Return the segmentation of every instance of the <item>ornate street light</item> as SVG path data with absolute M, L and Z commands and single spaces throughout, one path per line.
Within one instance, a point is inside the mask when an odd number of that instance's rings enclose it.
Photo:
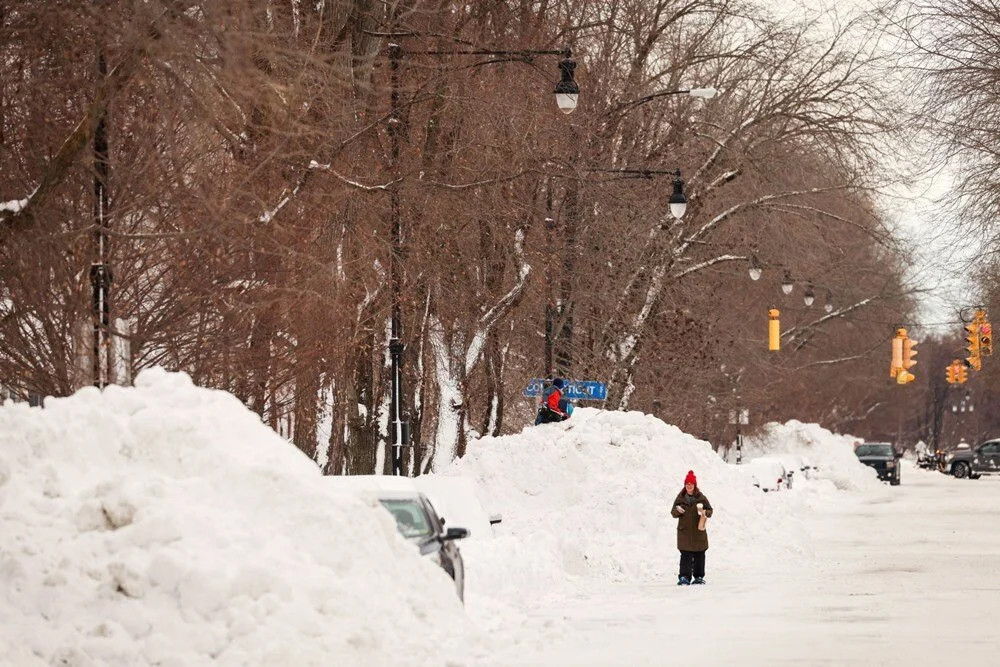
M 814 302 L 815 298 L 815 294 L 811 282 L 807 286 L 804 296 L 804 302 L 807 307 L 811 307 Z
M 762 275 L 762 267 L 756 254 L 752 254 L 749 261 L 749 265 L 748 269 L 749 275 L 752 281 L 756 281 L 760 279 Z
M 683 216 L 686 211 L 687 205 L 687 199 L 683 191 L 684 182 L 681 178 L 681 173 L 678 168 L 675 173 L 675 177 L 673 183 L 673 193 L 669 200 L 669 205 L 671 213 L 675 219 L 679 221 Z
M 826 301 L 824 305 L 825 312 L 830 313 L 833 311 L 834 307 L 831 290 L 827 289 L 826 292 Z
M 786 269 L 784 272 L 784 274 L 781 286 L 782 291 L 785 295 L 789 295 L 793 291 L 794 283 L 791 277 L 790 271 Z
M 563 53 L 565 58 L 558 65 L 561 77 L 554 90 L 558 107 L 563 113 L 568 114 L 572 113 L 575 109 L 577 105 L 580 89 L 574 78 L 574 71 L 577 64 L 571 58 L 571 50 L 567 46 Z
M 708 87 L 706 88 L 695 88 L 687 91 L 688 95 L 698 98 L 711 99 L 715 97 L 718 92 L 715 88 Z
M 391 298 L 389 350 L 391 366 L 389 420 L 391 470 L 393 475 L 404 475 L 402 449 L 410 446 L 409 425 L 406 420 L 406 410 L 402 370 L 404 349 L 401 313 L 402 289 L 402 265 L 404 232 L 403 209 L 401 201 L 401 184 L 403 180 L 400 164 L 402 124 L 400 117 L 401 64 L 405 54 L 401 44 L 393 40 L 387 44 L 390 67 L 390 111 L 387 128 L 390 139 L 390 166 L 394 179 L 390 191 L 390 219 L 391 235 L 390 278 Z M 569 46 L 561 50 L 488 50 L 418 51 L 414 53 L 439 57 L 486 55 L 530 63 L 535 55 L 563 55 L 558 67 L 562 77 L 555 87 L 556 102 L 562 112 L 568 114 L 576 108 L 580 89 L 573 77 L 576 64 L 572 59 Z M 394 31 L 378 34 L 393 39 L 408 36 Z M 395 8 L 390 21 L 396 25 Z

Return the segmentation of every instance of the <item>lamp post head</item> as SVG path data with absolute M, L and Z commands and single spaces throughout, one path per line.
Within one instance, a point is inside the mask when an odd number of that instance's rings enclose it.
M 788 270 L 785 270 L 784 275 L 781 286 L 781 291 L 786 295 L 790 295 L 794 287 L 794 283 Z
M 673 181 L 673 193 L 669 199 L 669 203 L 671 214 L 676 220 L 680 220 L 686 211 L 687 203 L 687 199 L 683 191 L 684 182 L 681 178 L 681 173 L 679 169 L 675 172 L 675 177 Z
M 694 88 L 689 90 L 688 94 L 693 97 L 707 99 L 713 99 L 718 93 L 717 89 L 710 87 L 706 88 Z
M 749 265 L 748 269 L 751 280 L 755 281 L 759 280 L 762 275 L 762 266 L 757 258 L 756 254 L 752 254 L 749 261 Z
M 834 307 L 831 290 L 827 289 L 826 296 L 826 301 L 824 307 L 825 312 L 830 313 L 833 311 Z
M 807 307 L 811 307 L 815 299 L 815 295 L 812 284 L 809 284 L 804 295 L 804 302 Z
M 568 114 L 572 113 L 576 109 L 579 93 L 579 87 L 574 78 L 574 71 L 577 64 L 571 58 L 571 50 L 567 47 L 565 50 L 563 60 L 559 62 L 560 80 L 557 84 L 554 91 L 558 107 L 563 113 Z

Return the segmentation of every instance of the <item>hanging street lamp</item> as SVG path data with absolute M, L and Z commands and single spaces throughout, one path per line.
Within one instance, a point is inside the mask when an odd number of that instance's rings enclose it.
M 680 168 L 675 171 L 675 177 L 673 181 L 673 193 L 669 200 L 669 205 L 671 213 L 675 219 L 680 221 L 686 211 L 687 205 L 687 199 L 683 191 L 684 182 L 681 178 Z
M 749 275 L 752 281 L 758 281 L 761 277 L 763 268 L 756 254 L 752 254 L 749 261 L 749 265 L 748 269 Z
M 580 90 L 574 78 L 574 71 L 577 64 L 571 58 L 571 49 L 567 46 L 563 52 L 564 58 L 558 65 L 561 77 L 554 90 L 558 107 L 564 114 L 570 114 L 576 109 Z
M 784 274 L 781 286 L 781 290 L 785 295 L 789 295 L 793 291 L 794 283 L 791 277 L 790 272 L 786 269 L 784 272 Z

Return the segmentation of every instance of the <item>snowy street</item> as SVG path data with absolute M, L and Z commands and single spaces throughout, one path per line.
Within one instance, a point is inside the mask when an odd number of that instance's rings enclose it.
M 678 588 L 672 578 L 660 584 L 610 584 L 538 612 L 536 621 L 559 621 L 565 635 L 522 644 L 497 657 L 496 664 L 600 665 L 679 664 L 688 659 L 703 664 L 929 664 L 941 660 L 963 664 L 996 664 L 1000 646 L 996 612 L 1000 589 L 1000 571 L 995 560 L 1000 548 L 1000 478 L 964 481 L 907 466 L 901 486 L 878 493 L 844 495 L 840 505 L 820 505 L 806 523 L 815 553 L 804 557 L 801 568 L 791 571 L 765 566 L 738 573 L 719 567 L 726 555 L 720 550 L 708 550 L 707 586 Z M 670 550 L 665 557 L 674 560 L 676 552 Z
M 999 596 L 1000 478 L 961 480 L 905 465 L 900 487 L 885 486 L 854 454 L 854 438 L 801 422 L 771 423 L 745 442 L 744 454 L 811 462 L 791 489 L 766 494 L 755 488 L 746 468 L 726 463 L 709 444 L 647 414 L 580 408 L 572 423 L 527 427 L 521 433 L 478 440 L 441 475 L 421 476 L 421 487 L 451 526 L 473 529 L 462 541 L 464 605 L 446 571 L 401 535 L 392 513 L 343 477 L 322 475 L 314 464 L 229 394 L 196 387 L 186 375 L 155 369 L 140 374 L 134 388 L 88 389 L 38 408 L 9 404 L 0 411 L 0 431 L 8 437 L 0 459 L 0 654 L 8 665 L 547 665 L 617 665 L 928 664 L 942 659 L 964 665 L 995 665 Z M 677 587 L 677 523 L 669 514 L 681 484 L 692 473 L 715 511 L 708 524 L 707 586 Z

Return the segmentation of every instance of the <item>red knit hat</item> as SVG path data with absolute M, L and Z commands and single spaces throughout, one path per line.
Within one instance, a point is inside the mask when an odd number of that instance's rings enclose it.
M 697 486 L 697 480 L 694 472 L 689 470 L 686 476 L 684 481 L 685 485 L 690 484 Z

